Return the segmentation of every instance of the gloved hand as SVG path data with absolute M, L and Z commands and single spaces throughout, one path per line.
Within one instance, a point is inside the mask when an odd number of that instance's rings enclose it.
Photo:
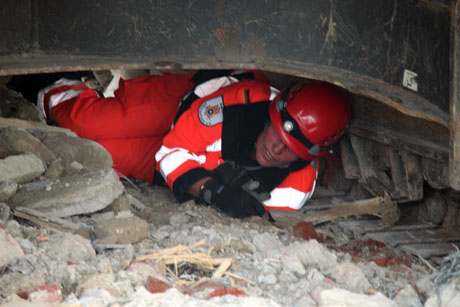
M 233 186 L 224 184 L 218 179 L 213 178 L 207 181 L 203 186 L 200 193 L 200 198 L 207 204 L 220 210 L 224 213 L 236 218 L 242 218 L 256 215 L 261 217 L 265 215 L 265 210 L 263 205 L 252 195 L 240 187 L 235 185 Z
M 270 194 L 263 189 L 260 182 L 251 177 L 246 169 L 239 167 L 233 162 L 225 162 L 213 170 L 213 176 L 219 180 L 223 184 L 227 186 L 234 187 L 239 187 L 254 197 L 260 202 L 270 199 Z

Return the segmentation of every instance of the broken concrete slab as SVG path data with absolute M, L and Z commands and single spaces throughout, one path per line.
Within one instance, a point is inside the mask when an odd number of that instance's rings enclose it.
M 118 197 L 122 194 L 124 188 L 113 168 L 108 170 L 92 171 L 81 174 L 76 174 L 63 177 L 57 180 L 50 180 L 41 182 L 41 184 L 29 183 L 22 186 L 10 201 L 13 207 L 23 207 L 37 210 L 52 217 L 66 217 L 74 215 L 91 213 L 103 209 L 109 205 Z
M 18 183 L 22 183 L 30 181 L 38 177 L 45 172 L 45 168 L 44 164 L 41 159 L 34 154 L 22 154 L 18 155 L 13 155 L 8 157 L 4 159 L 0 159 L 0 182 L 13 181 Z
M 4 182 L 0 182 L 0 202 L 8 200 L 11 197 L 15 194 L 18 188 L 18 184 L 16 182 L 10 181 L 6 181 Z
M 24 256 L 24 253 L 19 244 L 4 228 L 0 227 L 0 268 L 10 263 L 19 257 Z
M 145 221 L 134 215 L 128 216 L 123 216 L 121 214 L 97 221 L 94 231 L 96 238 L 95 244 L 128 244 L 141 241 L 147 238 L 149 234 L 149 224 Z
M 32 153 L 39 157 L 40 159 L 48 165 L 49 164 L 56 159 L 55 154 L 37 138 L 25 130 L 12 127 L 5 128 L 0 128 L 0 143 L 7 148 L 12 154 L 25 153 Z
M 62 159 L 66 171 L 70 172 L 72 171 L 71 164 L 76 161 L 82 164 L 87 170 L 92 170 L 111 169 L 113 164 L 111 156 L 101 145 L 93 141 L 87 139 L 70 136 L 64 133 L 54 132 L 49 132 L 42 136 L 38 136 L 42 142 L 58 156 Z

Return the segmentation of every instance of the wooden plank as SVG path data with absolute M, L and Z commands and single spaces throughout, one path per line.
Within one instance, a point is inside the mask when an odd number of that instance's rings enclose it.
M 401 157 L 397 151 L 390 149 L 388 151 L 390 163 L 391 171 L 391 175 L 393 183 L 393 190 L 391 196 L 395 199 L 407 198 L 409 195 L 407 183 L 405 179 L 406 178 L 405 173 L 404 166 Z
M 388 145 L 396 149 L 411 152 L 420 156 L 442 161 L 448 161 L 449 147 L 416 137 L 413 137 L 407 134 L 387 128 L 379 126 L 372 126 L 369 124 L 362 121 L 354 121 L 350 129 L 351 134 L 355 135 Z
M 351 134 L 350 139 L 353 150 L 356 155 L 360 170 L 361 176 L 359 182 L 370 192 L 375 196 L 383 196 L 387 193 L 390 193 L 393 185 L 390 179 L 386 174 L 386 173 L 379 169 L 373 156 L 373 148 L 372 141 L 352 135 Z
M 401 249 L 407 253 L 420 256 L 424 258 L 427 258 L 439 256 L 444 256 L 456 251 L 460 248 L 460 244 L 456 243 L 437 243 L 433 244 L 410 244 L 401 246 Z
M 413 244 L 419 244 L 449 242 L 460 242 L 460 233 L 446 232 L 441 229 L 423 229 L 421 230 L 393 231 L 370 233 L 365 234 L 364 238 L 372 239 L 383 242 L 390 246 L 397 247 L 402 245 Z
M 360 171 L 358 162 L 356 157 L 353 151 L 352 146 L 348 137 L 344 137 L 340 143 L 341 155 L 342 163 L 345 174 L 346 179 L 359 179 L 360 177 Z
M 423 174 L 421 166 L 420 157 L 415 155 L 408 152 L 403 151 L 400 153 L 403 162 L 405 171 L 407 187 L 408 187 L 408 196 L 410 200 L 419 200 L 423 198 Z
M 452 36 L 451 53 L 452 73 L 450 91 L 450 120 L 449 124 L 450 132 L 449 172 L 449 183 L 452 188 L 456 190 L 460 190 L 460 0 L 456 0 L 453 4 L 453 11 L 451 21 L 451 34 Z

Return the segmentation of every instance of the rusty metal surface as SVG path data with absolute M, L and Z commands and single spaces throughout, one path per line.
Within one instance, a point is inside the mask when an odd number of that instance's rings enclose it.
M 24 73 L 48 71 L 122 67 L 133 68 L 152 68 L 177 67 L 192 68 L 251 67 L 339 83 L 352 91 L 381 101 L 404 113 L 447 126 L 448 117 L 450 1 L 384 0 L 367 1 L 363 0 L 338 1 L 310 0 L 264 1 L 260 0 L 216 1 L 190 1 L 106 0 L 88 1 L 24 0 L 14 1 L 8 0 L 3 6 L 6 18 L 0 20 L 0 34 L 13 27 L 19 35 L 0 41 L 0 74 Z M 405 68 L 417 73 L 418 91 L 414 92 L 401 86 Z

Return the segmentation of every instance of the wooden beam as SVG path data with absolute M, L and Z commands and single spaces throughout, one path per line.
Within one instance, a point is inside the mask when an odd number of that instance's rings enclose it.
M 460 190 L 460 0 L 455 0 L 452 5 L 452 10 L 451 37 L 452 45 L 451 52 L 452 74 L 450 90 L 450 120 L 449 124 L 450 132 L 449 177 L 449 181 L 450 187 L 456 190 Z

